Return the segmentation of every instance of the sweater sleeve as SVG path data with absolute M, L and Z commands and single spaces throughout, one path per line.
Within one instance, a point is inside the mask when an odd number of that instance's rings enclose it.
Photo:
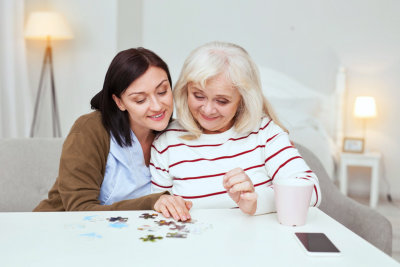
M 101 185 L 103 181 L 110 144 L 110 137 L 102 125 L 100 119 L 81 117 L 73 126 L 63 145 L 60 163 L 58 178 L 52 190 L 49 194 L 49 200 L 39 204 L 35 211 L 52 211 L 52 206 L 47 204 L 52 202 L 51 196 L 60 198 L 64 211 L 97 211 L 120 210 L 153 209 L 155 203 L 163 193 L 149 195 L 134 199 L 129 199 L 113 203 L 112 205 L 101 205 L 98 199 L 100 192 Z
M 164 151 L 159 148 L 162 142 L 164 136 L 161 137 L 154 141 L 151 150 L 151 155 L 150 170 L 152 175 L 151 186 L 151 193 L 161 192 L 167 190 L 171 193 L 173 185 L 173 177 L 169 174 L 168 155 L 168 151 Z
M 264 154 L 265 152 L 265 165 L 269 177 L 270 177 L 272 184 L 281 179 L 305 179 L 310 181 L 314 184 L 313 189 L 312 197 L 310 202 L 310 206 L 318 207 L 321 201 L 321 193 L 317 176 L 312 172 L 307 164 L 301 156 L 296 148 L 290 142 L 288 134 L 275 125 L 273 125 L 274 130 L 272 132 L 266 140 Z M 274 192 L 271 186 L 262 188 L 257 191 L 258 195 L 257 208 L 256 214 L 272 212 L 276 212 L 274 197 Z

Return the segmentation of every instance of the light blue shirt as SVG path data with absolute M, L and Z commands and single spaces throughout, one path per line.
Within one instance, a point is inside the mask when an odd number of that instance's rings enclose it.
M 150 170 L 145 164 L 142 148 L 138 140 L 131 130 L 132 146 L 128 147 L 120 147 L 113 137 L 111 137 L 110 144 L 110 151 L 108 155 L 104 179 L 100 191 L 99 199 L 101 205 L 110 205 L 118 201 L 137 198 L 145 195 L 150 194 L 151 176 Z

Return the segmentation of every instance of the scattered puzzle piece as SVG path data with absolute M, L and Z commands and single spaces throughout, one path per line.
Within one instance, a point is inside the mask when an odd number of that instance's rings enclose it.
M 211 224 L 201 223 L 198 223 L 194 224 L 188 225 L 187 229 L 190 233 L 197 234 L 201 234 L 209 229 L 212 229 L 212 225 Z
M 158 226 L 144 225 L 142 226 L 137 228 L 137 229 L 142 231 L 147 230 L 147 231 L 154 232 L 160 229 Z
M 180 225 L 174 224 L 174 226 L 169 228 L 171 230 L 176 230 L 181 231 L 185 230 L 186 225 L 185 227 L 185 225 Z
M 187 234 L 183 233 L 180 233 L 177 232 L 173 233 L 167 233 L 166 237 L 169 238 L 187 238 Z
M 170 226 L 168 225 L 172 224 L 176 225 L 174 221 L 171 221 L 162 220 L 158 221 L 153 221 L 156 223 L 160 226 L 165 226 L 163 225 Z
M 97 217 L 97 215 L 93 215 L 91 216 L 85 216 L 83 220 L 86 221 L 90 221 L 95 220 L 93 219 Z
M 125 223 L 123 221 L 122 223 L 120 222 L 114 222 L 116 223 L 110 223 L 109 226 L 113 228 L 117 228 L 119 229 L 124 228 L 129 226 Z
M 93 232 L 90 233 L 80 234 L 80 236 L 85 237 L 94 238 L 92 239 L 97 238 L 102 238 L 102 236 Z
M 85 221 L 94 222 L 101 221 L 105 221 L 105 218 L 103 217 L 101 217 L 97 215 L 92 215 L 90 216 L 85 216 L 83 220 Z
M 152 227 L 149 225 L 144 225 L 140 227 L 138 227 L 138 230 L 146 230 Z
M 127 222 L 128 220 L 128 218 L 124 218 L 119 216 L 117 217 L 111 217 L 106 219 L 110 222 Z
M 145 237 L 141 237 L 140 239 L 144 242 L 145 242 L 149 241 L 154 242 L 158 239 L 160 239 L 160 240 L 164 238 L 160 236 L 148 235 Z
M 153 219 L 159 215 L 155 213 L 151 214 L 147 213 L 143 213 L 140 217 L 139 215 L 139 218 L 149 219 Z
M 193 224 L 197 222 L 197 221 L 193 219 L 189 219 L 191 220 L 182 221 L 179 223 L 186 224 Z

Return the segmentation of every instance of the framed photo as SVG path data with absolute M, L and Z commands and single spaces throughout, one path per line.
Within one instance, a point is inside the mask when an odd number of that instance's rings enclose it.
M 362 153 L 364 152 L 364 139 L 362 138 L 355 138 L 345 137 L 343 143 L 343 152 Z

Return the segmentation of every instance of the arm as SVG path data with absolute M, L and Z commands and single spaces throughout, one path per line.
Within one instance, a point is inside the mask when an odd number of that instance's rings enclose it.
M 79 118 L 72 128 L 64 143 L 60 162 L 59 175 L 57 180 L 58 190 L 63 206 L 66 211 L 96 211 L 119 210 L 153 209 L 155 203 L 163 193 L 145 196 L 135 199 L 130 199 L 117 202 L 110 205 L 101 205 L 98 199 L 102 182 L 103 182 L 110 142 L 110 137 L 102 125 L 100 116 L 95 117 L 90 114 Z
M 271 121 L 271 125 L 259 132 L 259 144 L 264 146 L 262 160 L 265 164 L 265 169 L 267 173 L 267 177 L 266 184 L 262 184 L 254 187 L 252 180 L 248 176 L 242 169 L 235 169 L 227 173 L 224 177 L 224 186 L 230 196 L 238 205 L 243 212 L 250 214 L 258 214 L 276 212 L 274 191 L 272 185 L 276 181 L 280 179 L 303 179 L 310 180 L 314 185 L 313 193 L 310 205 L 314 206 L 318 206 L 320 202 L 320 192 L 318 180 L 314 173 L 310 169 L 295 148 L 291 144 L 287 133 Z
M 162 149 L 157 149 L 159 145 L 163 138 L 161 137 L 154 142 L 151 148 L 150 171 L 152 176 L 151 183 L 151 192 L 156 193 L 168 190 L 171 194 L 173 185 L 173 178 L 170 174 L 169 171 L 168 156 L 167 152 L 161 153 Z
M 267 171 L 272 183 L 280 179 L 305 179 L 311 181 L 314 185 L 310 206 L 319 206 L 321 199 L 320 189 L 318 180 L 315 174 L 311 171 L 309 167 L 300 155 L 296 148 L 292 145 L 286 132 L 281 131 L 266 141 L 265 154 L 266 159 L 265 164 Z M 273 190 L 269 189 L 260 191 L 259 196 L 262 191 L 261 198 L 265 198 L 261 201 L 259 201 L 257 209 L 260 212 L 270 212 L 275 211 L 275 205 L 273 205 L 273 210 L 271 210 L 271 206 L 267 207 L 265 203 L 274 203 L 274 194 Z
M 151 192 L 160 192 L 168 190 L 172 193 L 173 181 L 173 177 L 169 174 L 168 155 L 167 153 L 161 153 L 157 148 L 162 137 L 154 142 L 151 149 L 151 153 L 150 170 L 152 175 L 151 188 Z M 161 197 L 156 203 L 154 207 L 155 210 L 162 213 L 165 217 L 169 218 L 171 215 L 176 221 L 180 220 L 185 221 L 191 218 L 189 211 L 192 206 L 192 202 L 184 200 L 182 197 L 178 196 L 167 195 Z

